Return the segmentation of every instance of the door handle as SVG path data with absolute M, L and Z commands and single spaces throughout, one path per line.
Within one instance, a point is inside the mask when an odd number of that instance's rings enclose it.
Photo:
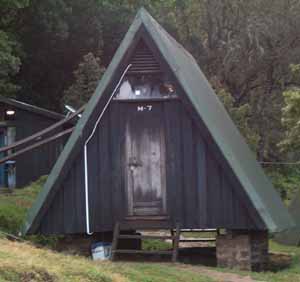
M 128 166 L 133 167 L 141 167 L 142 165 L 142 163 L 140 162 L 130 162 L 128 165 Z
M 142 166 L 142 163 L 138 161 L 136 157 L 133 157 L 129 158 L 129 161 L 128 166 L 131 167 L 138 167 Z

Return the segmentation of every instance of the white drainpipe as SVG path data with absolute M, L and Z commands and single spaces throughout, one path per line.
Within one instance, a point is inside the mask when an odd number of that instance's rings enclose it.
M 131 64 L 127 66 L 120 79 L 108 101 L 100 114 L 90 135 L 87 139 L 84 145 L 84 163 L 85 183 L 85 197 L 86 217 L 86 232 L 88 235 L 92 235 L 94 233 L 90 231 L 89 212 L 89 201 L 88 194 L 89 190 L 88 185 L 88 167 L 87 150 L 87 146 L 89 142 L 92 138 L 96 131 L 97 127 L 101 120 L 113 97 L 115 93 L 119 87 L 124 77 L 131 66 Z

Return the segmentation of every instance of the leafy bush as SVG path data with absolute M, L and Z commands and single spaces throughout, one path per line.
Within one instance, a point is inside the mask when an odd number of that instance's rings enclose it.
M 300 187 L 299 188 L 300 178 L 300 166 L 283 166 L 285 167 L 280 166 L 280 167 L 265 168 L 265 170 L 267 174 L 271 179 L 274 186 L 280 194 L 282 199 L 288 204 L 293 198 L 293 197 L 295 193 Z
M 16 206 L 14 206 L 9 203 L 0 206 L 0 227 L 3 231 L 8 232 L 15 234 L 17 234 L 20 227 L 23 221 L 25 215 L 24 208 Z

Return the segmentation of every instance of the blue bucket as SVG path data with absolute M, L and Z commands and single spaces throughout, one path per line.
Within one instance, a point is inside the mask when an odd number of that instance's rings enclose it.
M 93 260 L 106 260 L 110 259 L 111 255 L 111 243 L 103 242 L 100 242 L 92 244 L 91 248 L 92 256 Z

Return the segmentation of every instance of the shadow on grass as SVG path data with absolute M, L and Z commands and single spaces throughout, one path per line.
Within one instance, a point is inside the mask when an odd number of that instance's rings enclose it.
M 216 252 L 216 247 L 192 247 L 190 248 L 179 248 L 179 262 L 186 264 L 195 265 L 201 265 L 211 267 L 217 267 Z M 292 255 L 280 253 L 270 253 L 269 262 L 266 271 L 275 272 L 279 272 L 289 268 L 291 266 L 293 259 Z M 131 261 L 164 262 L 170 262 L 171 260 L 170 255 L 142 254 L 121 254 L 116 258 L 119 260 Z

